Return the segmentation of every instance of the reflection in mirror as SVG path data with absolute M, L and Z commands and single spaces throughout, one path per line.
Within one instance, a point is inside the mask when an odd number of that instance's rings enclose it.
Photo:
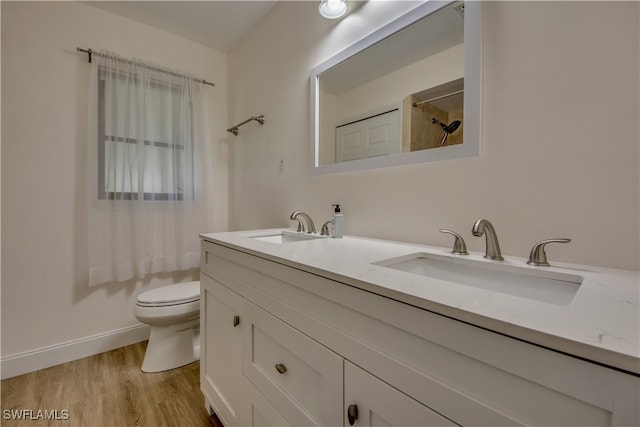
M 421 5 L 315 68 L 311 74 L 313 173 L 327 173 L 473 156 L 479 153 L 479 94 L 481 34 L 479 6 L 459 1 L 449 2 L 429 2 Z
M 403 100 L 403 112 L 402 151 L 405 152 L 436 148 L 463 143 L 463 110 L 464 78 L 455 80 L 409 96 Z

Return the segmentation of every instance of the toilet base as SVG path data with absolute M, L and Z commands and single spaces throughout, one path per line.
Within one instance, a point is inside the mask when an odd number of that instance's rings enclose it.
M 199 360 L 200 354 L 199 319 L 172 325 L 160 326 L 151 326 L 151 332 L 141 370 L 148 373 L 165 371 L 183 366 Z

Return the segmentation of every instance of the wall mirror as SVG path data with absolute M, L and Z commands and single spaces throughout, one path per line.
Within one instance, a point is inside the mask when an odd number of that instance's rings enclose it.
M 481 2 L 464 1 L 430 1 L 422 4 L 315 67 L 311 72 L 311 114 L 312 174 L 333 173 L 478 156 L 480 152 L 482 28 Z

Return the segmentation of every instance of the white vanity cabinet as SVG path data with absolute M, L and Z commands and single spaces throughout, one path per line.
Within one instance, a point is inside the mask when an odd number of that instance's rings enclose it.
M 201 381 L 206 400 L 226 426 L 292 425 L 350 426 L 350 413 L 354 425 L 417 426 L 442 425 L 567 425 L 632 426 L 640 424 L 638 404 L 640 382 L 638 377 L 468 324 L 383 296 L 305 270 L 305 265 L 291 266 L 257 252 L 230 247 L 204 240 L 202 244 L 202 336 Z M 238 327 L 233 327 L 233 318 L 240 315 Z

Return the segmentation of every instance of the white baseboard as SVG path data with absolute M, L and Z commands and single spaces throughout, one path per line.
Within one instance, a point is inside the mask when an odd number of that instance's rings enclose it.
M 120 329 L 41 348 L 0 358 L 0 379 L 10 378 L 19 375 L 76 360 L 149 339 L 150 329 L 149 325 L 139 324 Z

